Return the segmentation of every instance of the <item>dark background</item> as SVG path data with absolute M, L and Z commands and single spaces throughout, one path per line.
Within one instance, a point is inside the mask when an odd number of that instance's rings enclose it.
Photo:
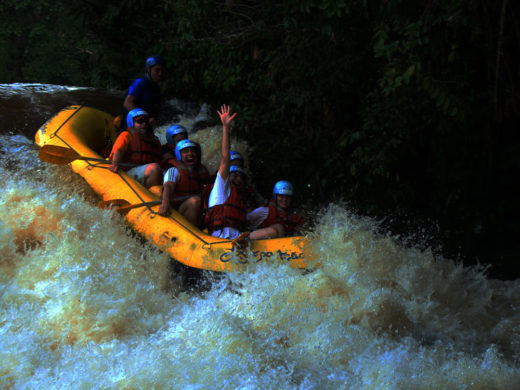
M 126 89 L 132 80 L 144 74 L 144 60 L 151 54 L 161 54 L 167 61 L 169 75 L 162 85 L 164 97 L 176 97 L 197 103 L 210 102 L 214 111 L 221 103 L 228 103 L 238 112 L 236 132 L 253 146 L 251 169 L 263 192 L 268 194 L 273 181 L 283 177 L 294 182 L 302 204 L 318 206 L 334 201 L 345 201 L 355 212 L 381 219 L 381 230 L 389 229 L 413 245 L 427 245 L 467 264 L 491 264 L 489 275 L 505 279 L 520 277 L 518 261 L 518 174 L 520 149 L 516 141 L 519 113 L 520 44 L 519 3 L 511 1 L 341 1 L 210 1 L 52 1 L 0 1 L 0 83 L 31 82 L 85 86 L 107 89 Z

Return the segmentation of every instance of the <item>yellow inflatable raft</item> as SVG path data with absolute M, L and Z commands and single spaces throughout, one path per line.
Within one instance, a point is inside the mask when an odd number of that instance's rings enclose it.
M 305 268 L 311 254 L 307 240 L 302 236 L 241 242 L 237 240 L 225 240 L 208 235 L 192 225 L 174 210 L 167 218 L 157 214 L 158 204 L 131 208 L 125 216 L 125 220 L 132 229 L 153 243 L 161 250 L 169 254 L 173 259 L 191 267 L 214 271 L 236 271 L 242 269 L 248 258 L 247 254 L 250 250 L 257 262 L 266 261 L 280 261 L 289 263 L 292 267 Z M 151 192 L 123 172 L 117 174 L 110 171 L 107 164 L 96 151 L 100 151 L 108 138 L 114 141 L 115 135 L 112 116 L 99 110 L 83 106 L 69 106 L 62 110 L 47 121 L 36 133 L 35 140 L 39 146 L 52 145 L 62 147 L 73 156 L 70 163 L 73 170 L 84 178 L 93 189 L 103 200 L 122 199 L 132 206 L 159 200 L 159 196 Z

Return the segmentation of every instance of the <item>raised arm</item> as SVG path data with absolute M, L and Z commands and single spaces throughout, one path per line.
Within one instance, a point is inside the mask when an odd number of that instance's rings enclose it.
M 221 160 L 219 168 L 219 173 L 223 180 L 227 179 L 229 175 L 230 159 L 230 139 L 231 123 L 237 113 L 230 115 L 230 107 L 226 105 L 222 105 L 220 111 L 217 111 L 220 117 L 223 126 L 222 141 L 222 153 Z

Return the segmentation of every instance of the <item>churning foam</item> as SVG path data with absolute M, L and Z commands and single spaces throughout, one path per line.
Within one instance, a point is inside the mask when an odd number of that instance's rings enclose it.
M 519 388 L 520 376 L 518 366 L 520 346 L 520 283 L 488 280 L 479 268 L 468 268 L 427 251 L 404 247 L 391 237 L 376 234 L 374 221 L 351 214 L 343 206 L 333 204 L 319 213 L 313 233 L 308 233 L 322 265 L 310 273 L 280 265 L 253 264 L 246 273 L 221 275 L 207 292 L 182 290 L 171 273 L 168 257 L 133 236 L 116 213 L 98 209 L 87 186 L 68 168 L 39 164 L 33 147 L 2 136 L 3 143 L 18 148 L 16 154 L 1 153 L 0 178 L 4 185 L 0 197 L 0 388 L 150 388 L 296 388 L 300 389 L 375 388 L 465 388 L 488 389 Z

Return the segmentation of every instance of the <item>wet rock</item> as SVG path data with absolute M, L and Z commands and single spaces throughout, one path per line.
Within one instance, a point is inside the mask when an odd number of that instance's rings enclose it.
M 190 132 L 195 132 L 203 128 L 216 124 L 215 120 L 212 116 L 210 107 L 208 103 L 203 103 L 199 112 L 195 118 L 194 123 Z

